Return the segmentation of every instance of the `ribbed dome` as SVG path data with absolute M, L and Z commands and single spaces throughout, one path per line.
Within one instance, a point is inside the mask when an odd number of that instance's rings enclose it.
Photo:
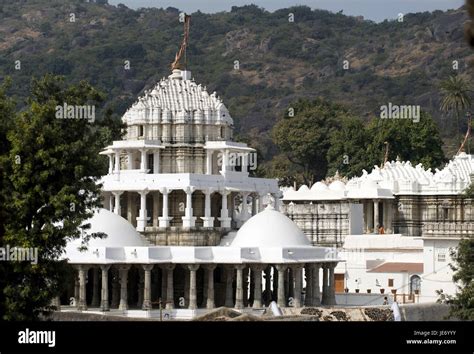
M 194 120 L 199 120 L 204 118 L 207 121 L 218 121 L 233 125 L 233 120 L 228 110 L 216 93 L 209 94 L 205 87 L 196 83 L 192 80 L 182 78 L 182 72 L 174 69 L 173 74 L 157 83 L 152 89 L 145 92 L 126 112 L 122 118 L 122 121 L 127 124 L 145 124 L 153 122 L 166 121 L 178 121 L 187 118 L 186 122 L 190 123 Z M 185 113 L 186 117 L 180 116 L 180 113 Z
M 240 229 L 231 245 L 237 247 L 271 247 L 304 246 L 310 246 L 311 244 L 308 239 L 295 223 L 283 214 L 275 210 L 271 207 L 267 207 L 266 209 L 249 219 Z
M 88 234 L 102 232 L 108 235 L 107 237 L 101 238 L 90 238 L 87 248 L 91 249 L 99 247 L 121 247 L 146 246 L 146 242 L 143 237 L 135 229 L 129 222 L 120 216 L 105 209 L 99 209 L 92 218 L 86 221 L 85 223 L 90 223 L 91 227 L 87 232 Z M 78 248 L 81 244 L 81 238 L 69 242 L 66 248 L 73 247 Z

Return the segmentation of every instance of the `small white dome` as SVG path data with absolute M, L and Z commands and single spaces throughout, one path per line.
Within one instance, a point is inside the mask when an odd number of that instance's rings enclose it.
M 333 191 L 344 191 L 345 189 L 345 184 L 343 182 L 339 181 L 335 181 L 330 184 L 329 189 Z
M 302 185 L 298 190 L 298 192 L 305 192 L 309 191 L 309 189 L 307 185 Z
M 100 238 L 90 238 L 87 245 L 88 249 L 91 249 L 99 247 L 135 247 L 146 246 L 146 242 L 143 238 L 128 221 L 120 216 L 105 209 L 99 209 L 99 211 L 94 214 L 93 217 L 83 223 L 90 223 L 91 227 L 87 232 L 87 234 L 102 232 L 106 234 L 108 237 Z M 71 247 L 80 247 L 82 239 L 80 237 L 69 242 L 66 248 Z
M 295 223 L 283 214 L 275 210 L 271 207 L 267 207 L 265 210 L 257 214 L 251 218 L 241 227 L 231 245 L 234 247 L 273 247 L 312 246 L 308 239 Z
M 324 191 L 328 190 L 328 188 L 326 184 L 322 182 L 318 181 L 320 182 L 316 182 L 311 188 L 312 191 Z

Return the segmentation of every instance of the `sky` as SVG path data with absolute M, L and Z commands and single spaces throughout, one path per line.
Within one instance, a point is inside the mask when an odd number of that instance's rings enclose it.
M 309 6 L 313 9 L 317 8 L 336 12 L 343 10 L 343 14 L 354 16 L 362 15 L 366 19 L 372 20 L 378 22 L 388 19 L 395 19 L 399 13 L 409 13 L 439 10 L 456 9 L 464 4 L 464 0 L 109 0 L 109 4 L 114 5 L 121 3 L 125 4 L 128 8 L 150 7 L 165 8 L 171 6 L 179 9 L 185 12 L 190 13 L 199 10 L 206 13 L 213 13 L 221 11 L 229 11 L 232 6 L 239 6 L 251 4 L 255 4 L 266 9 L 266 10 L 271 11 L 296 5 L 305 5 Z

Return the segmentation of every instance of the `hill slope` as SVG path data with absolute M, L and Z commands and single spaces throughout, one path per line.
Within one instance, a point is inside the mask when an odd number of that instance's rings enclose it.
M 452 74 L 452 60 L 458 60 L 461 73 L 468 75 L 468 64 L 474 57 L 464 40 L 462 27 L 468 16 L 463 10 L 406 15 L 403 22 L 384 22 L 379 24 L 343 15 L 301 7 L 285 9 L 270 13 L 253 6 L 235 7 L 230 11 L 210 15 L 197 12 L 192 14 L 190 47 L 188 51 L 189 67 L 197 81 L 216 91 L 224 100 L 234 118 L 238 132 L 246 140 L 259 147 L 268 159 L 275 151 L 269 141 L 268 132 L 290 102 L 299 97 L 321 96 L 344 104 L 366 120 L 379 111 L 380 106 L 391 102 L 395 104 L 418 104 L 439 122 L 443 119 L 439 111 L 439 81 Z M 65 75 L 72 83 L 84 78 L 108 94 L 107 104 L 120 116 L 143 89 L 148 88 L 162 77 L 169 75 L 169 66 L 180 44 L 182 29 L 177 9 L 140 9 L 135 11 L 122 6 L 98 5 L 78 1 L 28 0 L 0 4 L 0 79 L 10 75 L 14 81 L 14 90 L 20 101 L 25 95 L 31 76 L 51 72 Z M 349 61 L 350 70 L 343 70 L 344 59 Z M 288 13 L 294 13 L 294 23 L 288 21 Z M 453 135 L 449 129 L 444 129 L 446 139 Z M 17 60 L 21 61 L 21 71 L 14 68 Z M 130 71 L 123 68 L 127 59 L 130 63 Z M 455 146 L 448 146 L 449 153 L 455 150 Z

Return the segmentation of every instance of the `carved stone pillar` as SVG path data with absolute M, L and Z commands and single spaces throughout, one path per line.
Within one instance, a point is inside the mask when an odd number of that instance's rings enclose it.
M 277 302 L 279 307 L 286 307 L 285 288 L 285 272 L 287 268 L 285 265 L 276 265 L 276 268 L 278 272 L 278 291 Z
M 196 278 L 196 273 L 199 267 L 199 264 L 191 264 L 193 265 L 188 265 L 188 266 L 190 273 L 190 285 L 189 290 L 190 288 L 189 303 L 189 309 L 197 309 L 197 299 Z
M 293 267 L 292 268 L 292 272 L 294 276 L 294 289 L 293 293 L 294 299 L 294 307 L 298 308 L 302 306 L 301 300 L 302 286 L 302 265 L 297 265 Z M 289 285 L 292 286 L 292 284 Z
M 206 265 L 205 268 L 206 269 L 208 274 L 207 277 L 207 301 L 206 308 L 208 309 L 212 309 L 215 307 L 215 303 L 214 282 L 214 271 L 216 267 L 217 266 L 213 264 L 211 265 Z
M 78 266 L 79 278 L 79 300 L 77 308 L 81 311 L 86 311 L 87 309 L 86 291 L 87 277 L 88 266 L 83 265 L 79 265 L 81 266 Z
M 108 272 L 111 266 L 112 265 L 102 265 L 100 266 L 101 270 L 102 280 L 101 301 L 101 310 L 104 311 L 109 311 L 110 309 L 109 305 L 108 282 Z
M 252 267 L 253 277 L 254 291 L 254 295 L 253 308 L 262 308 L 262 274 L 263 266 L 259 265 Z
M 152 309 L 151 298 L 151 272 L 154 266 L 153 264 L 147 264 L 149 265 L 144 265 L 142 266 L 144 270 L 144 287 L 143 300 L 142 309 L 145 310 L 150 310 Z
M 175 265 L 174 264 L 170 264 L 166 266 L 167 282 L 166 291 L 167 289 L 166 305 L 166 309 L 173 309 L 174 307 L 174 292 L 173 275 L 173 271 L 175 267 Z
M 121 265 L 117 268 L 119 269 L 120 279 L 120 299 L 119 310 L 123 310 L 124 311 L 128 310 L 128 272 L 130 268 L 130 265 Z
M 243 293 L 243 270 L 245 267 L 245 265 L 237 265 L 236 267 L 235 265 L 236 271 L 236 295 L 235 308 L 237 309 L 241 309 L 244 307 L 243 298 L 244 294 Z

